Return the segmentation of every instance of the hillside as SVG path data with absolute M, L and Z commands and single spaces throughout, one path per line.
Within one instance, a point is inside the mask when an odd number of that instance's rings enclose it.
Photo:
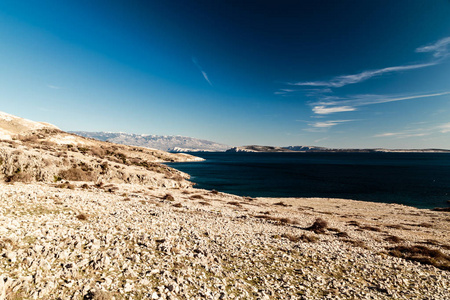
M 119 144 L 144 147 L 162 150 L 172 152 L 190 152 L 213 151 L 219 152 L 224 151 L 230 148 L 229 146 L 211 141 L 193 138 L 189 137 L 177 136 L 143 135 L 124 133 L 96 132 L 75 131 L 71 132 L 81 136 Z
M 35 181 L 42 182 L 77 181 L 92 182 L 96 183 L 107 182 L 139 183 L 143 184 L 169 186 L 178 186 L 191 185 L 186 180 L 189 176 L 159 163 L 163 162 L 192 161 L 200 159 L 186 154 L 173 154 L 158 150 L 120 145 L 90 139 L 65 132 L 50 124 L 35 122 L 4 113 L 0 113 L 0 130 L 3 138 L 0 142 L 0 177 L 8 182 L 15 181 L 31 182 Z

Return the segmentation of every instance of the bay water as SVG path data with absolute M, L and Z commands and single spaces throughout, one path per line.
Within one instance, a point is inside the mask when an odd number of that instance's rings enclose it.
M 190 153 L 206 160 L 201 162 L 177 163 L 169 163 L 168 165 L 191 175 L 191 181 L 195 183 L 197 188 L 209 189 L 243 196 L 260 197 L 306 197 L 339 198 L 379 202 L 404 204 L 421 208 L 448 207 L 450 198 L 450 153 L 331 153 L 304 152 L 292 153 L 239 153 L 216 152 L 212 153 Z

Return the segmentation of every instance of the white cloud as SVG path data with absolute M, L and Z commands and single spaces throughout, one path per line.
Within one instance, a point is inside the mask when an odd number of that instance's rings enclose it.
M 449 133 L 450 131 L 450 123 L 445 123 L 447 124 L 443 124 L 439 126 L 438 125 L 438 129 L 439 129 L 441 133 Z
M 446 133 L 450 133 L 450 123 L 445 123 L 443 124 L 426 128 L 420 128 L 410 129 L 402 131 L 396 132 L 390 132 L 377 134 L 372 137 L 381 138 L 389 137 L 401 139 L 404 138 L 417 137 L 426 136 L 438 133 L 444 134 Z
M 450 51 L 449 47 L 450 43 L 450 37 L 446 37 L 430 45 L 420 47 L 415 50 L 417 52 L 421 52 L 426 53 L 431 52 L 436 59 L 428 63 L 406 65 L 389 67 L 373 70 L 369 70 L 354 74 L 337 76 L 327 81 L 311 81 L 288 83 L 288 85 L 301 86 L 322 87 L 337 88 L 356 83 L 362 82 L 374 77 L 389 73 L 405 71 L 429 67 L 441 63 L 445 57 L 450 56 Z
M 317 122 L 309 124 L 311 126 L 317 128 L 329 128 L 338 125 L 338 124 L 347 122 L 356 121 L 354 120 L 329 120 L 331 121 Z
M 434 57 L 439 58 L 445 57 L 449 55 L 449 48 L 448 50 L 450 43 L 450 37 L 446 37 L 430 45 L 420 47 L 416 49 L 416 52 L 434 52 L 433 55 Z
M 349 75 L 343 75 L 335 77 L 328 81 L 312 81 L 306 82 L 288 83 L 289 85 L 300 86 L 318 86 L 339 88 L 347 85 L 352 84 L 358 83 L 369 79 L 373 77 L 382 75 L 382 74 L 423 68 L 435 65 L 438 63 L 436 62 L 432 62 L 430 63 L 420 64 L 400 66 L 389 67 L 375 70 L 370 70 L 355 74 Z
M 319 114 L 328 114 L 340 112 L 355 111 L 356 109 L 356 108 L 348 106 L 341 106 L 327 107 L 322 105 L 320 106 L 316 106 L 312 109 L 314 113 Z
M 328 97 L 321 100 L 311 104 L 315 106 L 312 109 L 315 114 L 329 114 L 339 112 L 350 111 L 354 111 L 358 109 L 355 107 L 361 106 L 379 104 L 384 103 L 417 99 L 434 97 L 448 95 L 450 94 L 450 92 L 443 92 L 439 93 L 435 93 L 416 95 L 402 95 L 398 96 L 388 95 L 359 95 L 349 98 Z

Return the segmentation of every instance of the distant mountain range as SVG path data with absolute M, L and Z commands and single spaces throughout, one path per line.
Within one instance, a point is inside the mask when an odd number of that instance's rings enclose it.
M 230 148 L 230 146 L 210 141 L 188 137 L 180 136 L 168 136 L 137 134 L 103 132 L 102 132 L 71 131 L 73 133 L 81 136 L 119 144 L 144 147 L 173 152 L 223 152 Z
M 123 133 L 99 132 L 71 131 L 73 133 L 85 137 L 91 138 L 102 141 L 108 141 L 114 143 L 133 146 L 138 146 L 156 149 L 171 152 L 262 152 L 359 152 L 363 153 L 372 152 L 403 152 L 428 153 L 432 152 L 445 153 L 450 153 L 450 150 L 442 149 L 385 149 L 381 148 L 361 149 L 341 149 L 312 146 L 293 146 L 281 147 L 253 145 L 234 147 L 227 145 L 218 143 L 211 141 L 181 136 L 167 136 Z

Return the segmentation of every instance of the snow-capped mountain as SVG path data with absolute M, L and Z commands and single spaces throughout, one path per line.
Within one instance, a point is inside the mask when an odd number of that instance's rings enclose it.
M 115 143 L 134 146 L 138 146 L 156 149 L 172 152 L 194 152 L 215 151 L 219 152 L 224 151 L 230 148 L 230 146 L 206 140 L 203 140 L 189 137 L 179 136 L 167 136 L 123 133 L 99 132 L 71 131 L 71 133 L 86 137 L 103 141 L 107 141 Z

